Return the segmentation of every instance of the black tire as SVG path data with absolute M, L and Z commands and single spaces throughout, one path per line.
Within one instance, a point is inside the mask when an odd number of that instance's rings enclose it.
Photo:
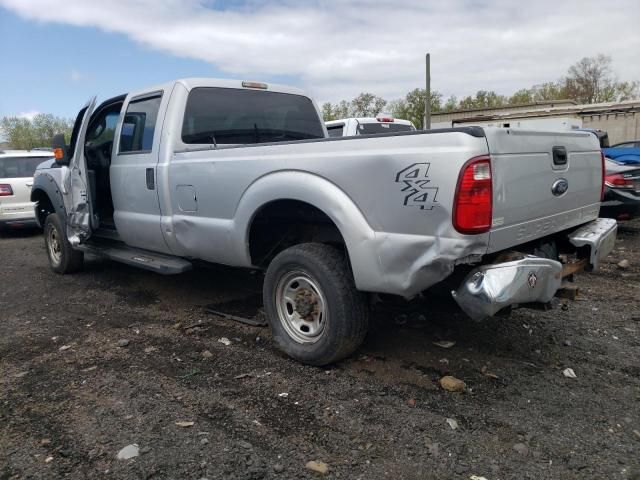
M 280 348 L 289 356 L 301 362 L 316 366 L 321 366 L 343 359 L 351 354 L 360 346 L 366 335 L 368 328 L 369 312 L 366 294 L 356 290 L 354 280 L 346 257 L 339 249 L 323 244 L 307 243 L 291 247 L 278 254 L 270 264 L 266 272 L 263 290 L 263 298 L 268 320 L 275 340 Z M 309 318 L 320 309 L 327 315 L 317 315 L 320 320 L 315 323 L 323 329 L 312 341 L 296 339 L 294 335 L 304 336 L 310 334 L 301 331 L 307 326 L 303 323 L 299 329 L 290 334 L 291 329 L 295 329 L 288 320 L 284 308 L 296 314 L 304 310 Z M 309 281 L 317 286 L 320 292 L 319 297 L 324 299 L 324 309 L 316 308 L 318 304 L 317 297 L 312 295 L 310 304 L 305 292 L 315 292 L 310 288 L 302 288 L 299 283 L 296 298 L 303 298 L 301 306 L 297 301 L 291 310 L 284 294 L 280 295 L 279 288 L 291 278 L 291 285 L 296 285 L 296 279 L 302 278 L 302 282 Z M 281 298 L 283 302 L 279 308 L 277 298 Z
M 75 272 L 81 270 L 83 266 L 84 254 L 80 251 L 74 250 L 68 241 L 65 228 L 58 214 L 54 213 L 47 216 L 44 226 L 44 231 L 45 247 L 49 261 L 50 266 L 53 271 L 60 274 L 65 274 Z

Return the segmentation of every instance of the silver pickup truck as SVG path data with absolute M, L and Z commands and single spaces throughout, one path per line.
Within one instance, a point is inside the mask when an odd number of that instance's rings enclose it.
M 168 275 L 189 270 L 195 260 L 264 270 L 264 304 L 276 342 L 288 355 L 308 364 L 323 365 L 347 356 L 359 346 L 368 330 L 369 293 L 398 295 L 408 299 L 441 282 L 456 280 L 451 292 L 463 311 L 480 320 L 506 307 L 550 301 L 566 277 L 581 269 L 597 269 L 599 260 L 611 251 L 617 230 L 615 221 L 598 218 L 603 185 L 602 157 L 596 138 L 587 132 L 540 132 L 472 127 L 328 139 L 317 105 L 298 89 L 261 83 L 198 78 L 180 80 L 112 98 L 95 107 L 95 98 L 79 112 L 68 147 L 61 136 L 54 137 L 56 160 L 44 163 L 36 171 L 32 193 L 38 222 L 44 227 L 46 249 L 53 271 L 65 274 L 81 268 L 86 252 Z

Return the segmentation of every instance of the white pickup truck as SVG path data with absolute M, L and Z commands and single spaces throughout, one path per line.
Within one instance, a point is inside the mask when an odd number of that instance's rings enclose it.
M 387 115 L 382 115 L 377 117 L 347 118 L 329 121 L 325 123 L 329 137 L 353 136 L 359 135 L 406 132 L 417 130 L 411 121 L 402 119 L 396 119 Z
M 51 269 L 61 274 L 80 269 L 86 252 L 165 274 L 175 274 L 190 269 L 194 260 L 265 270 L 264 303 L 276 343 L 289 355 L 308 364 L 323 365 L 350 355 L 364 339 L 368 327 L 369 292 L 411 297 L 446 279 L 459 279 L 453 295 L 465 312 L 478 320 L 509 306 L 550 301 L 564 278 L 581 268 L 595 269 L 612 248 L 616 232 L 615 220 L 598 219 L 603 183 L 602 156 L 595 136 L 585 132 L 546 133 L 476 127 L 329 138 L 316 104 L 298 89 L 261 83 L 197 78 L 179 80 L 111 98 L 95 108 L 95 98 L 79 112 L 69 147 L 59 135 L 54 138 L 56 160 L 41 164 L 36 172 L 31 199 L 36 203 L 36 218 L 43 227 Z

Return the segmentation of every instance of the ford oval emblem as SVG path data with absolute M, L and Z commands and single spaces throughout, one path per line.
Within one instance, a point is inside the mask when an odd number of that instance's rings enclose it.
M 566 179 L 562 178 L 557 180 L 553 183 L 553 184 L 551 188 L 553 195 L 558 196 L 562 196 L 568 189 L 568 182 Z

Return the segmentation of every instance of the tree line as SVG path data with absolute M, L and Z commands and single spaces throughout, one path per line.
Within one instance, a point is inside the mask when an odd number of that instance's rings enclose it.
M 458 110 L 490 108 L 554 100 L 570 99 L 582 104 L 622 101 L 640 97 L 639 81 L 619 81 L 612 70 L 610 56 L 600 54 L 593 57 L 585 57 L 570 67 L 565 75 L 556 81 L 547 82 L 518 90 L 511 96 L 501 95 L 493 91 L 479 90 L 476 94 L 459 99 L 454 95 L 445 100 L 439 91 L 431 91 L 430 110 L 434 113 Z M 351 117 L 372 117 L 384 112 L 396 117 L 412 121 L 421 130 L 423 126 L 426 89 L 417 88 L 407 93 L 404 98 L 388 101 L 371 93 L 362 93 L 350 101 L 343 100 L 334 104 L 327 102 L 322 105 L 322 113 L 325 121 Z
M 480 90 L 474 95 L 461 98 L 451 96 L 445 100 L 440 92 L 432 91 L 430 103 L 432 112 L 446 112 L 462 109 L 487 108 L 544 101 L 566 99 L 574 100 L 579 103 L 594 103 L 629 100 L 640 96 L 639 81 L 619 81 L 611 69 L 611 57 L 601 54 L 593 57 L 585 57 L 570 67 L 565 75 L 555 82 L 547 82 L 519 90 L 510 96 L 500 95 L 494 91 Z M 322 113 L 325 121 L 351 117 L 374 117 L 382 112 L 389 113 L 395 117 L 411 120 L 419 129 L 423 128 L 423 120 L 426 90 L 421 88 L 417 88 L 406 94 L 404 98 L 388 101 L 371 93 L 362 93 L 350 101 L 343 100 L 335 104 L 329 103 L 322 104 Z M 16 149 L 31 149 L 37 147 L 49 147 L 54 133 L 64 133 L 68 142 L 73 125 L 73 120 L 57 117 L 51 114 L 37 114 L 31 119 L 16 116 L 4 117 L 0 122 L 0 132 L 9 146 Z
M 58 133 L 64 133 L 67 142 L 69 142 L 73 125 L 73 120 L 57 117 L 51 114 L 45 114 L 41 113 L 36 115 L 31 119 L 17 116 L 3 117 L 0 123 L 0 131 L 5 138 L 5 142 L 13 149 L 28 150 L 38 147 L 51 147 L 51 142 L 54 135 Z

